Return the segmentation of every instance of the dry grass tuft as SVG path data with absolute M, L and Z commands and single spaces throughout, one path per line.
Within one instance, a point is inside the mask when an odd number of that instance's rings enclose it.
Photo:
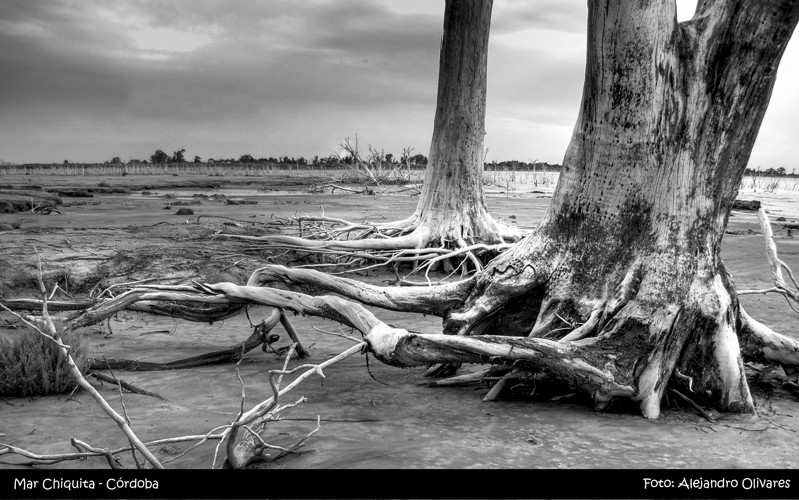
M 54 342 L 38 333 L 26 328 L 21 337 L 15 339 L 0 337 L 0 396 L 26 396 L 56 394 L 72 391 L 77 385 L 77 381 L 73 376 L 66 361 L 60 354 L 58 348 Z M 72 347 L 70 352 L 78 366 L 83 366 L 86 358 L 86 349 L 82 342 L 81 336 L 68 331 L 60 333 L 62 342 Z M 54 319 L 60 331 L 61 328 L 58 321 Z

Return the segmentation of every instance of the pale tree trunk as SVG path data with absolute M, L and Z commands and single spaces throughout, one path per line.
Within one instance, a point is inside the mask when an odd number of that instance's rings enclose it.
M 753 405 L 744 374 L 737 333 L 741 330 L 740 309 L 729 276 L 718 255 L 727 219 L 772 91 L 779 61 L 799 17 L 796 0 L 700 2 L 693 20 L 677 24 L 674 1 L 613 2 L 589 1 L 587 69 L 582 106 L 552 203 L 538 230 L 493 261 L 479 277 L 463 308 L 450 314 L 445 325 L 450 333 L 527 333 L 537 339 L 562 340 L 606 357 L 607 368 L 621 385 L 635 387 L 633 398 L 640 401 L 644 416 L 657 417 L 663 393 L 675 371 L 692 379 L 693 398 L 732 411 L 752 411 Z
M 493 0 L 468 1 L 458 0 L 447 0 L 440 56 L 437 102 L 428 166 L 425 173 L 424 184 L 414 216 L 438 235 L 455 241 L 495 243 L 503 241 L 501 227 L 494 222 L 486 207 L 483 185 L 485 121 L 488 45 Z

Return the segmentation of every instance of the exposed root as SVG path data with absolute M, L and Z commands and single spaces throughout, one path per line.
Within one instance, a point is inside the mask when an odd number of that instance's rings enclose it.
M 753 318 L 741 307 L 739 311 L 741 324 L 742 348 L 748 359 L 757 360 L 761 358 L 773 362 L 788 366 L 799 366 L 799 341 L 776 332 L 767 326 Z
M 290 291 L 260 287 L 242 286 L 231 283 L 220 283 L 211 285 L 179 286 L 159 286 L 137 287 L 115 297 L 101 302 L 66 322 L 66 326 L 73 329 L 98 323 L 140 301 L 153 301 L 226 305 L 237 304 L 243 306 L 253 303 L 286 309 L 296 313 L 324 317 L 358 329 L 363 332 L 367 332 L 376 324 L 380 322 L 372 313 L 360 305 L 334 296 L 313 297 Z
M 518 229 L 493 220 L 486 213 L 482 217 L 487 220 L 474 221 L 461 214 L 453 214 L 438 213 L 427 216 L 416 214 L 404 220 L 387 223 L 356 223 L 331 217 L 301 217 L 297 219 L 298 234 L 254 236 L 223 234 L 218 236 L 267 246 L 273 249 L 282 249 L 307 253 L 328 254 L 339 252 L 339 256 L 333 263 L 340 266 L 357 266 L 369 261 L 377 261 L 379 265 L 398 264 L 411 261 L 416 269 L 420 263 L 426 264 L 428 271 L 440 264 L 454 268 L 450 261 L 466 259 L 474 271 L 480 271 L 483 266 L 482 256 L 493 257 L 510 247 L 508 243 L 519 240 L 523 234 Z M 407 250 L 416 250 L 410 255 Z
M 313 270 L 290 268 L 277 265 L 270 265 L 255 270 L 247 282 L 247 286 L 271 286 L 278 284 L 294 287 L 304 287 L 336 293 L 357 301 L 389 310 L 430 314 L 442 317 L 451 309 L 462 304 L 473 284 L 474 278 L 431 287 L 416 288 L 400 287 L 385 287 L 370 285 L 356 280 L 332 276 Z
M 670 392 L 691 405 L 701 416 L 707 420 L 712 423 L 717 423 L 715 419 L 714 419 L 703 409 L 692 400 L 675 389 L 670 389 Z
M 433 334 L 415 334 L 381 324 L 373 328 L 365 338 L 376 357 L 387 364 L 404 367 L 425 365 L 435 363 L 456 363 L 461 362 L 484 363 L 517 363 L 519 367 L 555 373 L 567 380 L 572 380 L 579 386 L 591 392 L 596 400 L 604 401 L 614 397 L 633 397 L 637 390 L 626 380 L 618 380 L 614 368 L 614 360 L 594 351 L 571 344 L 564 344 L 543 339 L 516 338 L 489 335 L 477 337 L 469 337 Z
M 449 378 L 420 384 L 426 386 L 451 386 L 466 385 L 483 381 L 485 376 L 489 374 L 492 369 L 489 367 L 473 372 L 455 376 Z

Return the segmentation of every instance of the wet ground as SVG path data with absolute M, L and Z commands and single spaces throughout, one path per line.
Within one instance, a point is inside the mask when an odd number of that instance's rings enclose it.
M 574 397 L 482 402 L 488 387 L 431 388 L 423 386 L 422 369 L 395 369 L 358 354 L 324 370 L 326 378 L 311 377 L 285 397 L 284 403 L 305 396 L 308 400 L 285 413 L 285 420 L 271 424 L 264 437 L 268 442 L 285 446 L 307 434 L 321 418 L 321 430 L 307 442 L 303 452 L 262 466 L 272 468 L 625 468 L 693 467 L 792 468 L 799 466 L 799 403 L 792 397 L 758 393 L 759 416 L 716 415 L 718 424 L 711 424 L 688 409 L 669 409 L 659 421 L 649 421 L 621 407 L 610 413 L 597 413 Z M 64 201 L 97 201 L 101 204 L 61 207 L 62 214 L 1 214 L 0 223 L 21 222 L 20 228 L 0 233 L 0 282 L 4 295 L 11 296 L 10 281 L 34 264 L 32 246 L 41 250 L 49 276 L 90 280 L 98 265 L 110 263 L 112 255 L 127 254 L 137 277 L 148 273 L 147 265 L 169 266 L 173 275 L 190 274 L 199 269 L 193 259 L 205 254 L 202 272 L 245 276 L 258 261 L 254 256 L 229 256 L 227 246 L 212 236 L 228 217 L 244 222 L 304 214 L 392 220 L 404 218 L 413 210 L 417 199 L 409 196 L 317 195 L 284 182 L 220 186 L 217 190 L 169 187 L 170 178 L 145 178 L 150 193 L 112 194 Z M 143 441 L 204 432 L 233 420 L 239 410 L 240 386 L 233 366 L 226 365 L 165 372 L 121 372 L 116 375 L 167 400 L 125 393 L 124 400 L 134 428 Z M 106 324 L 84 329 L 92 356 L 166 361 L 216 350 L 241 342 L 252 330 L 244 314 L 209 326 L 125 311 Z M 121 433 L 84 392 L 72 396 L 0 399 L 0 440 L 39 453 L 70 452 L 69 437 L 76 436 L 96 446 L 113 447 L 127 444 Z M 753 213 L 734 212 L 728 229 L 737 233 L 724 237 L 723 257 L 740 289 L 770 287 L 762 239 Z M 534 225 L 549 202 L 548 196 L 527 191 L 489 194 L 488 203 L 493 215 L 525 226 Z M 339 331 L 336 324 L 318 318 L 294 318 L 294 323 L 317 363 L 348 349 L 352 342 L 313 329 Z M 249 406 L 270 396 L 266 373 L 283 365 L 277 355 L 256 349 L 246 356 L 240 367 Z M 798 320 L 780 297 L 746 296 L 741 299 L 748 312 L 777 330 L 794 334 Z M 229 205 L 203 199 L 190 218 L 162 208 L 167 203 L 191 198 L 197 192 L 257 201 L 258 205 Z M 741 197 L 762 199 L 772 216 L 795 220 L 799 214 L 796 194 L 755 194 Z M 381 319 L 413 331 L 439 333 L 439 319 L 376 310 Z M 799 269 L 799 239 L 774 224 L 781 257 L 795 269 Z M 209 443 L 169 465 L 184 468 L 210 468 L 215 446 Z M 1 179 L 0 184 L 17 182 L 95 184 L 106 179 Z M 66 463 L 56 467 L 106 468 L 103 458 Z M 118 391 L 106 384 L 98 389 L 116 409 L 121 409 Z M 170 445 L 155 449 L 161 458 L 176 456 L 183 447 Z M 149 256 L 170 251 L 173 257 L 136 263 L 136 254 Z M 377 284 L 394 277 L 386 272 L 360 277 Z M 289 344 L 280 326 L 274 331 L 282 336 L 274 348 Z M 17 331 L 0 327 L 0 335 L 16 335 Z M 254 323 L 261 317 L 257 308 L 249 312 Z

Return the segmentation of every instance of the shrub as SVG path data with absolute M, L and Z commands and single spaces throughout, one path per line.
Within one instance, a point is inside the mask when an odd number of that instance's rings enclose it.
M 67 361 L 62 357 L 59 349 L 53 341 L 27 328 L 20 338 L 14 339 L 0 337 L 0 396 L 25 396 L 55 394 L 73 390 L 77 383 L 69 368 Z M 69 332 L 61 333 L 62 342 L 72 347 L 70 353 L 78 367 L 83 367 L 86 359 L 86 350 L 80 335 Z

